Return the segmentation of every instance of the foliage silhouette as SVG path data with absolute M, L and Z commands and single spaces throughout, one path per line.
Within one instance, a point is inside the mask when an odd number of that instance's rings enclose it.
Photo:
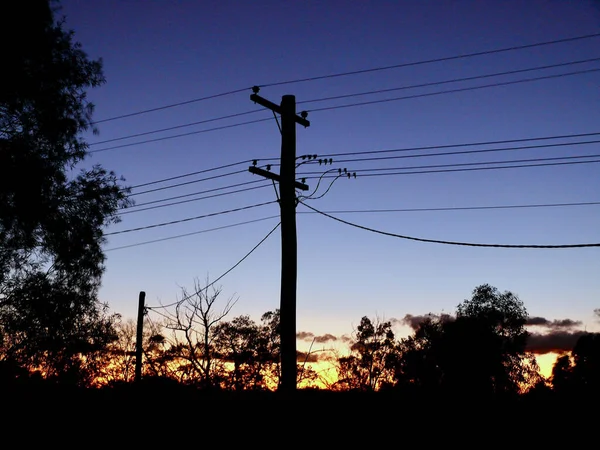
M 573 396 L 579 398 L 600 398 L 600 333 L 586 333 L 578 339 L 570 355 L 566 354 L 558 357 L 553 367 L 551 381 L 554 390 L 562 396 Z
M 351 354 L 338 358 L 338 380 L 335 384 L 334 388 L 345 390 L 374 391 L 391 379 L 391 372 L 389 368 L 389 361 L 395 350 L 395 337 L 391 327 L 391 322 L 372 321 L 368 317 L 363 316 L 354 334 L 354 340 L 351 346 Z
M 474 290 L 471 298 L 458 305 L 455 319 L 430 317 L 421 324 L 413 335 L 401 341 L 399 345 L 399 354 L 395 363 L 395 378 L 397 388 L 424 391 L 446 395 L 488 398 L 501 395 L 514 395 L 537 383 L 540 379 L 534 356 L 525 351 L 528 334 L 525 328 L 527 313 L 521 301 L 511 292 L 500 293 L 497 289 L 488 285 L 481 285 Z
M 128 190 L 120 186 L 116 175 L 96 165 L 73 176 L 72 172 L 86 155 L 87 145 L 80 133 L 92 128 L 93 105 L 86 99 L 86 90 L 104 84 L 101 61 L 90 61 L 72 33 L 64 28 L 64 20 L 55 17 L 59 11 L 58 2 L 37 0 L 29 2 L 13 2 L 1 18 L 0 39 L 7 44 L 3 52 L 3 69 L 0 73 L 0 333 L 3 351 L 1 358 L 30 369 L 35 366 L 48 376 L 73 378 L 82 381 L 94 375 L 84 373 L 99 348 L 115 337 L 110 325 L 117 319 L 108 315 L 105 307 L 97 301 L 97 292 L 104 269 L 103 228 L 118 221 L 117 210 L 132 204 L 127 198 Z M 14 30 L 21 34 L 15 39 Z

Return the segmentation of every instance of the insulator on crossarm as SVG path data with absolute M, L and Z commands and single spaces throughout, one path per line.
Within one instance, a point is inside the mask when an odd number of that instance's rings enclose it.
M 341 176 L 342 170 L 341 169 L 338 169 L 338 172 Z
M 345 168 L 343 169 L 344 173 L 347 173 L 347 169 Z
M 256 166 L 257 164 L 258 159 L 257 161 L 256 159 L 252 161 L 253 166 Z
M 271 170 L 271 165 L 270 164 L 266 166 L 266 170 L 269 171 Z
M 333 160 L 331 157 L 329 160 L 329 161 L 330 166 L 333 162 Z
M 356 180 L 357 174 L 356 176 L 356 172 L 355 173 L 354 171 L 353 176 Z

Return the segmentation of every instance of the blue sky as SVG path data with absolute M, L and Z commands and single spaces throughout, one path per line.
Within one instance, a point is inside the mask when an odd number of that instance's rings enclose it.
M 255 181 L 252 185 L 213 191 L 218 194 L 264 184 L 247 171 L 247 160 L 259 159 L 259 165 L 278 161 L 281 139 L 274 120 L 101 151 L 111 147 L 272 117 L 248 99 L 253 86 L 551 41 L 600 32 L 600 1 L 372 1 L 220 1 L 62 0 L 66 22 L 91 57 L 103 59 L 107 84 L 88 93 L 95 105 L 100 135 L 87 137 L 93 152 L 83 165 L 99 163 L 125 177 L 129 186 L 236 163 L 233 167 L 136 189 L 132 193 L 233 172 L 239 173 L 136 196 L 138 204 Z M 260 95 L 278 104 L 284 94 L 296 95 L 299 110 L 308 109 L 311 127 L 297 129 L 297 154 L 324 155 L 600 132 L 600 71 L 529 82 L 337 109 L 309 112 L 313 109 L 451 90 L 600 68 L 599 61 L 503 76 L 312 103 L 303 101 L 599 58 L 599 37 L 521 50 L 262 88 Z M 600 306 L 599 249 L 515 249 L 466 247 L 409 241 L 354 228 L 298 206 L 298 330 L 334 334 L 350 333 L 362 316 L 402 319 L 403 315 L 450 312 L 484 282 L 519 295 L 532 316 L 580 320 L 589 329 L 597 328 L 592 311 Z M 385 176 L 360 176 L 376 169 L 484 162 L 599 155 L 599 144 L 435 156 L 431 153 L 600 140 L 598 136 L 535 142 L 333 157 L 333 167 L 357 171 L 357 179 L 339 179 L 324 197 L 306 202 L 321 211 L 433 208 L 599 202 L 599 163 Z M 232 267 L 278 223 L 277 218 L 120 250 L 114 248 L 279 215 L 278 205 L 272 204 L 176 224 L 107 236 L 107 268 L 99 298 L 126 317 L 135 317 L 138 291 L 145 290 L 149 306 L 176 301 L 181 285 L 191 290 L 195 278 L 213 280 Z M 600 242 L 600 205 L 583 206 L 449 211 L 330 213 L 344 220 L 386 232 L 429 239 L 494 244 L 568 244 Z M 220 282 L 223 298 L 240 297 L 231 314 L 248 314 L 255 318 L 279 306 L 281 238 L 278 230 Z M 275 190 L 269 186 L 203 200 L 128 214 L 109 233 L 245 207 L 275 200 Z M 244 92 L 102 123 L 113 117 L 240 89 Z M 259 109 L 244 116 L 106 143 L 102 141 Z M 359 158 L 402 155 L 415 157 L 363 162 Z M 305 165 L 297 171 L 321 172 L 329 168 Z M 317 196 L 330 184 L 325 179 Z M 306 180 L 313 189 L 317 180 Z

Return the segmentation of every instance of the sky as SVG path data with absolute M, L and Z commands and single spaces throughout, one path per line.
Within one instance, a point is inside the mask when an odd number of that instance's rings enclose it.
M 348 336 L 363 316 L 394 321 L 399 337 L 411 332 L 409 316 L 450 313 L 480 285 L 488 284 L 518 296 L 537 323 L 533 332 L 561 334 L 600 329 L 594 310 L 600 307 L 600 248 L 488 248 L 414 241 L 392 235 L 453 242 L 519 245 L 559 245 L 600 243 L 600 145 L 600 98 L 600 36 L 503 52 L 498 50 L 600 33 L 600 2 L 547 0 L 372 1 L 219 1 L 62 0 L 62 15 L 91 59 L 102 58 L 107 83 L 87 94 L 95 106 L 98 135 L 85 135 L 92 151 L 81 167 L 100 164 L 126 178 L 125 185 L 135 186 L 195 172 L 204 173 L 131 189 L 138 206 L 123 213 L 122 222 L 107 229 L 106 268 L 99 298 L 125 317 L 136 317 L 138 292 L 145 291 L 147 306 L 167 305 L 181 298 L 181 287 L 193 292 L 194 282 L 212 281 L 236 266 L 216 283 L 222 300 L 238 299 L 230 315 L 260 316 L 279 307 L 281 255 L 280 228 L 237 265 L 280 222 L 275 187 L 247 170 L 252 160 L 278 174 L 281 138 L 272 112 L 250 101 L 251 86 L 262 85 L 259 95 L 279 105 L 282 95 L 295 95 L 298 111 L 307 110 L 310 127 L 297 126 L 297 154 L 331 158 L 332 164 L 305 163 L 297 168 L 298 178 L 305 176 L 311 196 L 324 170 L 348 169 L 357 178 L 323 178 L 317 191 L 303 203 L 364 229 L 318 214 L 303 204 L 297 206 L 298 271 L 297 276 L 297 331 L 317 335 Z M 222 195 L 161 207 L 157 206 L 216 194 Z M 520 208 L 446 209 L 500 206 L 529 206 Z M 509 140 L 524 140 L 505 144 L 463 145 Z M 536 166 L 489 170 L 507 164 Z M 384 90 L 378 93 L 331 99 L 335 97 Z

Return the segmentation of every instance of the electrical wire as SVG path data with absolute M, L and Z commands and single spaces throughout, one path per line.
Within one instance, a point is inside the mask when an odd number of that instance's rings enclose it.
M 582 202 L 564 203 L 542 204 L 506 205 L 478 206 L 452 207 L 444 207 L 389 209 L 348 210 L 332 210 L 323 212 L 330 214 L 357 214 L 380 213 L 413 212 L 433 212 L 452 211 L 475 210 L 492 210 L 515 209 L 544 208 L 576 207 L 583 206 L 593 206 L 600 205 L 600 201 L 596 202 Z M 267 220 L 278 218 L 278 214 L 266 217 L 198 231 L 194 232 L 176 235 L 158 239 L 140 242 L 104 250 L 106 252 L 119 250 L 186 237 L 190 236 L 244 225 Z M 316 214 L 312 211 L 298 211 L 297 214 Z
M 375 90 L 364 92 L 347 94 L 300 101 L 296 104 L 303 104 L 320 102 L 383 93 L 391 92 L 416 88 L 428 87 L 460 82 L 468 81 L 528 72 L 575 65 L 598 61 L 600 58 L 590 58 L 587 59 L 534 67 L 474 76 L 413 85 L 403 86 L 392 88 Z M 188 127 L 242 116 L 261 112 L 265 109 L 256 109 L 254 110 L 231 114 L 209 119 L 158 129 L 148 131 L 95 142 L 88 145 L 92 146 L 119 141 Z M 281 128 L 278 121 L 278 126 L 281 131 Z M 277 120 L 276 114 L 274 119 Z
M 342 72 L 318 76 L 308 77 L 268 83 L 257 85 L 260 87 L 270 87 L 327 79 L 394 69 L 467 58 L 538 47 L 558 44 L 599 37 L 600 33 L 594 33 L 585 35 L 521 45 L 483 51 L 430 59 L 364 69 L 352 71 Z M 251 88 L 247 87 L 179 102 L 133 112 L 98 120 L 91 123 L 98 124 L 121 119 L 181 106 L 244 92 Z
M 589 206 L 600 205 L 600 201 L 596 202 L 582 202 L 564 203 L 542 204 L 508 205 L 478 206 L 454 207 L 420 208 L 386 209 L 352 210 L 338 210 L 324 211 L 325 213 L 334 214 L 376 213 L 403 212 L 426 212 L 449 211 L 478 210 L 490 210 L 513 209 L 544 208 L 570 207 L 577 206 Z M 299 211 L 298 214 L 314 214 L 314 211 L 305 212 Z
M 441 156 L 447 156 L 471 154 L 477 154 L 512 151 L 538 149 L 543 148 L 552 148 L 576 145 L 584 145 L 600 143 L 600 140 L 593 140 L 591 141 L 580 141 L 564 143 L 543 144 L 514 147 L 508 147 L 489 149 L 467 150 L 431 153 L 423 153 L 411 155 L 406 155 L 383 157 L 355 158 L 353 159 L 343 159 L 335 160 L 335 163 L 347 163 L 369 161 L 379 161 L 396 159 L 419 158 Z M 385 152 L 403 152 L 410 151 L 413 149 L 398 149 L 394 150 L 388 150 Z M 309 172 L 300 172 L 304 174 Z
M 515 74 L 547 69 L 552 68 L 563 67 L 592 62 L 599 61 L 600 57 L 567 62 L 549 65 L 540 66 L 529 68 L 500 72 L 489 74 L 466 77 L 419 84 L 406 86 L 368 91 L 357 93 L 339 95 L 300 101 L 296 102 L 297 105 L 342 99 L 347 98 L 391 92 L 410 89 L 428 87 L 461 82 Z
M 248 172 L 245 170 L 238 170 L 240 171 L 228 172 L 230 173 L 221 174 L 213 176 L 176 184 L 147 190 L 130 194 L 127 196 L 130 197 L 150 193 L 183 186 L 197 183 L 210 180 L 222 178 L 228 176 L 236 175 L 238 174 Z
M 502 48 L 497 49 L 463 54 L 457 55 L 403 63 L 366 69 L 337 73 L 326 75 L 302 78 L 265 84 L 257 85 L 260 87 L 267 87 L 306 82 L 340 77 L 374 72 L 421 65 L 467 58 L 525 49 L 576 41 L 586 39 L 599 37 L 600 33 L 593 33 L 595 34 L 582 35 L 574 37 L 555 40 Z
M 564 139 L 596 136 L 600 135 L 600 132 L 593 132 L 589 133 L 584 133 L 560 135 L 548 136 L 541 136 L 530 138 L 511 139 L 507 140 L 485 141 L 466 143 L 440 145 L 413 147 L 409 147 L 394 149 L 367 151 L 324 154 L 318 155 L 322 157 L 328 157 L 349 156 L 367 154 L 377 154 L 395 152 L 400 152 L 426 150 L 438 149 L 455 148 L 475 146 L 480 146 L 534 141 Z M 563 145 L 569 145 L 568 143 Z
M 320 211 L 301 201 L 298 202 L 317 213 L 329 218 L 353 227 L 379 234 L 408 240 L 431 243 L 460 246 L 481 247 L 504 248 L 537 249 L 558 249 L 575 248 L 600 247 L 600 243 L 576 244 L 554 245 L 528 245 L 490 244 L 464 242 L 450 241 L 412 237 L 374 229 L 343 220 L 326 213 Z
M 500 164 L 511 164 L 527 162 L 531 162 L 554 161 L 568 159 L 566 160 L 589 158 L 600 158 L 600 154 L 596 154 L 594 155 L 583 155 L 565 156 L 545 158 L 537 158 L 523 159 L 499 161 L 489 161 L 465 163 L 442 164 L 415 166 L 396 167 L 384 168 L 374 168 L 362 169 L 355 171 L 362 176 L 366 172 L 388 171 L 395 170 L 406 170 L 419 169 L 440 168 L 457 167 L 470 166 Z M 318 174 L 322 172 L 307 172 L 299 175 Z
M 135 134 L 128 135 L 101 141 L 97 141 L 89 144 L 91 146 L 102 144 L 149 135 L 188 127 L 212 122 L 232 118 L 239 117 L 245 115 L 257 113 L 265 110 L 261 109 L 253 110 L 239 113 L 231 114 L 215 118 L 207 119 L 199 121 L 178 125 L 160 129 L 152 130 Z
M 196 295 L 212 286 L 233 270 L 238 266 L 256 250 L 262 243 L 266 241 L 275 230 L 279 227 L 281 223 L 279 223 L 257 244 L 242 258 L 233 266 L 216 279 L 203 288 L 189 295 L 184 298 L 172 303 L 167 305 L 152 306 L 146 307 L 150 310 L 165 309 L 175 305 L 179 305 Z
M 551 163 L 530 164 L 524 165 L 503 166 L 497 167 L 481 167 L 473 168 L 451 169 L 429 170 L 405 172 L 381 173 L 369 174 L 371 173 L 364 174 L 360 173 L 360 178 L 382 176 L 405 175 L 422 174 L 439 173 L 462 172 L 472 171 L 491 170 L 522 168 L 553 166 L 598 163 L 600 159 L 596 160 L 588 161 L 575 161 Z M 309 176 L 305 179 L 316 179 L 316 176 Z M 327 176 L 323 178 L 333 178 Z M 358 172 L 356 176 L 359 176 Z
M 313 113 L 322 111 L 326 111 L 376 104 L 385 103 L 395 101 L 427 97 L 446 94 L 470 91 L 487 88 L 512 85 L 529 82 L 566 77 L 567 76 L 577 75 L 596 72 L 600 71 L 600 68 L 597 68 L 559 74 L 537 77 L 525 79 L 494 83 L 485 85 L 475 86 L 421 94 L 384 99 L 361 102 L 347 104 L 313 109 L 308 109 L 307 112 Z
M 252 190 L 260 189 L 271 186 L 269 184 L 265 184 L 265 185 L 242 189 L 236 190 L 229 192 L 217 194 L 191 199 L 174 202 L 165 204 L 146 207 L 146 208 L 131 210 L 128 208 L 124 211 L 117 214 L 117 215 L 122 216 L 121 215 L 134 213 L 151 210 L 157 209 L 165 207 L 183 204 L 217 197 L 229 195 L 242 192 L 246 192 Z
M 203 194 L 241 186 L 259 183 L 265 180 L 255 180 L 227 186 L 216 188 L 185 194 L 161 199 L 157 200 L 140 203 L 130 207 L 124 208 L 120 208 L 119 211 L 128 210 L 128 209 L 143 206 L 160 203 L 166 201 L 189 197 L 191 196 Z
M 174 176 L 157 180 L 136 185 L 130 187 L 130 189 L 134 189 L 164 182 L 196 175 L 226 168 L 228 168 L 243 164 L 247 164 L 252 162 L 252 160 L 245 160 L 234 163 L 232 163 L 198 171 L 186 173 L 181 175 Z
M 98 124 L 121 119 L 140 115 L 148 113 L 167 109 L 207 100 L 226 96 L 246 91 L 248 88 L 243 88 L 207 96 L 188 100 L 176 103 L 165 105 L 158 107 L 142 110 L 126 114 L 111 117 L 99 120 L 92 122 L 94 124 Z
M 333 106 L 310 109 L 307 111 L 312 113 L 316 112 L 333 110 L 404 100 L 434 96 L 475 90 L 494 87 L 504 86 L 536 81 L 551 79 L 600 71 L 600 68 L 565 73 L 504 82 L 500 82 L 484 85 L 467 87 L 420 94 L 383 99 Z M 214 131 L 247 125 L 272 120 L 275 118 L 265 118 L 201 130 L 146 140 L 88 151 L 88 153 L 94 153 L 123 148 L 149 143 L 167 140 Z M 362 95 L 366 95 L 364 92 L 357 94 L 350 94 L 346 96 Z M 143 134 L 150 134 L 159 131 L 150 131 Z M 310 102 L 320 101 L 322 99 L 314 99 Z M 125 139 L 132 136 L 125 136 L 118 139 Z
M 191 221 L 204 218 L 211 217 L 254 208 L 267 205 L 269 204 L 276 203 L 276 201 L 271 201 L 247 206 L 213 213 L 178 220 L 149 225 L 146 226 L 128 229 L 104 234 L 106 236 L 114 235 L 154 228 L 175 224 Z
M 260 119 L 238 123 L 190 132 L 158 138 L 151 139 L 127 144 L 124 144 L 88 151 L 88 153 L 94 153 L 107 151 L 116 149 L 123 148 L 149 143 L 162 141 L 181 137 L 205 133 L 213 131 L 227 129 L 246 125 L 251 124 L 273 120 L 273 118 L 269 117 Z
M 104 250 L 106 252 L 113 251 L 135 247 L 144 245 L 172 240 L 184 237 L 188 237 L 194 235 L 203 234 L 209 232 L 240 226 L 253 223 L 267 220 L 277 218 L 279 218 L 278 214 L 273 216 L 265 217 L 261 218 L 218 227 L 207 229 L 189 233 L 181 234 L 173 236 L 152 240 L 135 243 L 118 247 L 115 247 Z

